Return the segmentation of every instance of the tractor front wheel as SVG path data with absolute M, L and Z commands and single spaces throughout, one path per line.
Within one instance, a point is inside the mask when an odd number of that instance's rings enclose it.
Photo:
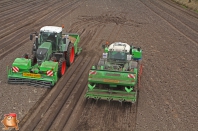
M 73 43 L 70 43 L 67 49 L 66 56 L 66 60 L 67 66 L 69 66 L 74 62 L 75 58 L 75 51 Z
M 60 78 L 65 74 L 66 70 L 66 62 L 65 58 L 61 57 L 63 58 L 60 58 L 58 65 L 58 77 Z

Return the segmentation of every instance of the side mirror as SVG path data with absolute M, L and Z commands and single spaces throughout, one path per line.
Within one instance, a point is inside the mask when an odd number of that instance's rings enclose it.
M 105 48 L 105 45 L 102 45 L 102 48 Z
M 33 39 L 33 35 L 31 33 L 30 38 L 31 41 Z

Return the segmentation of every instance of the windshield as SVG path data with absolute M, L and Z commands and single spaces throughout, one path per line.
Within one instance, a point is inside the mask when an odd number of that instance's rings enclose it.
M 38 48 L 36 55 L 37 59 L 41 61 L 44 60 L 47 53 L 48 49 L 42 48 Z
M 55 34 L 53 33 L 45 32 L 41 32 L 41 38 L 43 42 L 44 42 L 48 40 L 50 40 L 54 42 L 55 40 Z
M 109 51 L 108 54 L 108 59 L 119 60 L 126 60 L 127 58 L 127 54 L 125 52 L 121 52 Z

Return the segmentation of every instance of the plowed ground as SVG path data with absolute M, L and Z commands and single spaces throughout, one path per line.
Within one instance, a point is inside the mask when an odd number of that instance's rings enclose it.
M 83 51 L 85 56 L 101 57 L 103 52 L 101 45 L 107 41 L 110 43 L 118 41 L 124 42 L 142 47 L 143 51 L 143 71 L 139 96 L 138 105 L 122 105 L 118 102 L 113 102 L 109 103 L 105 101 L 99 101 L 95 103 L 91 101 L 84 102 L 84 98 L 82 96 L 75 109 L 78 113 L 69 120 L 68 126 L 72 126 L 72 122 L 76 123 L 74 127 L 75 131 L 133 131 L 131 130 L 142 131 L 197 131 L 198 127 L 197 120 L 198 122 L 198 89 L 198 36 L 198 15 L 189 11 L 187 13 L 182 9 L 171 6 L 173 3 L 168 4 L 169 2 L 150 0 L 135 0 L 131 1 L 127 0 L 84 0 L 73 10 L 59 19 L 55 24 L 53 21 L 48 20 L 48 25 L 53 25 L 60 26 L 64 23 L 66 32 L 70 32 L 79 33 L 81 38 L 80 46 L 83 46 Z M 29 110 L 35 103 L 48 89 L 31 87 L 23 85 L 14 86 L 6 84 L 6 66 L 11 64 L 15 57 L 20 57 L 25 52 L 30 52 L 32 45 L 32 41 L 27 43 L 15 50 L 0 60 L 0 64 L 2 65 L 0 77 L 0 98 L 2 105 L 0 108 L 0 115 L 3 120 L 3 114 L 10 112 L 16 112 L 19 116 L 21 120 Z M 27 29 L 30 27 L 37 31 L 43 24 L 34 22 L 25 28 Z M 87 77 L 85 74 L 81 76 Z M 26 35 L 27 39 L 30 37 Z M 0 42 L 3 42 L 2 38 Z M 12 44 L 15 44 L 13 40 Z M 77 74 L 72 75 L 76 76 Z

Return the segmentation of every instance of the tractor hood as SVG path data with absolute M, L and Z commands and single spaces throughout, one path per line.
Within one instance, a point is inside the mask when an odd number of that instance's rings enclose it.
M 46 55 L 47 55 L 48 49 L 44 48 L 38 48 L 36 55 L 37 59 L 41 61 L 45 59 Z
M 50 42 L 44 42 L 44 43 L 40 45 L 38 49 L 37 48 L 36 56 L 38 60 L 38 61 L 42 61 L 46 60 L 47 55 L 52 49 L 52 43 Z

